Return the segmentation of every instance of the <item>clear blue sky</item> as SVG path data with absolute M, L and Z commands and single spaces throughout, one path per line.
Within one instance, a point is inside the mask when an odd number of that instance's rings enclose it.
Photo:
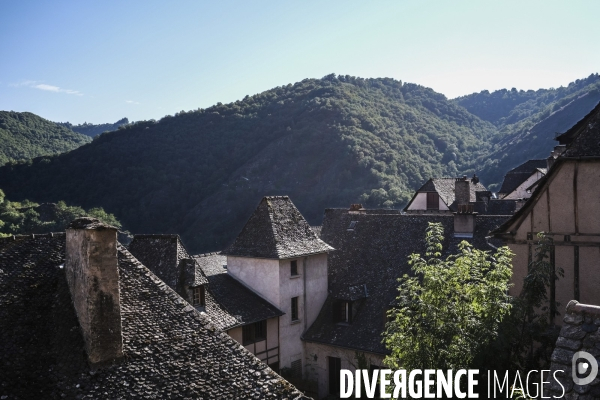
M 364 77 L 390 77 L 427 86 L 451 98 L 477 91 L 505 88 L 534 89 L 560 86 L 600 71 L 600 0 L 536 1 L 400 1 L 141 1 L 0 1 L 0 110 L 30 111 L 54 121 L 105 123 L 126 117 L 131 120 L 158 119 L 165 115 L 232 101 L 278 86 L 308 78 L 319 78 L 331 73 Z

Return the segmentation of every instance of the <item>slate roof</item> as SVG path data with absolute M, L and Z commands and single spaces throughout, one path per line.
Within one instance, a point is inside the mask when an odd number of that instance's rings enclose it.
M 178 235 L 174 234 L 136 234 L 127 249 L 141 262 L 157 275 L 173 289 L 177 290 L 181 274 L 178 268 L 179 264 L 182 259 L 190 259 L 192 258 L 185 248 Z M 207 283 L 206 278 L 201 274 L 196 274 L 194 285 L 201 285 Z
M 532 160 L 529 160 L 506 173 L 501 187 L 498 193 L 508 194 L 512 192 L 538 170 L 545 174 L 546 172 L 547 163 L 546 159 L 536 159 Z
M 454 209 L 455 205 L 455 183 L 458 177 L 444 177 L 440 178 L 431 178 L 420 188 L 415 193 L 424 192 L 437 192 L 440 197 L 449 208 Z M 472 178 L 468 178 L 470 185 L 470 202 L 476 202 L 476 191 L 485 191 L 487 190 L 481 182 L 473 183 Z M 412 201 L 405 207 L 406 211 Z
M 231 325 L 222 329 L 229 329 L 235 326 L 244 325 L 284 315 L 282 311 L 229 275 L 227 271 L 223 266 L 227 264 L 226 256 L 218 253 L 212 253 L 195 256 L 198 266 L 208 278 L 208 287 L 209 291 L 219 305 L 223 310 L 235 322 Z
M 499 215 L 508 216 L 513 215 L 516 209 L 517 200 L 511 199 L 493 199 L 495 200 L 490 200 L 486 203 L 482 201 L 474 202 L 474 211 L 481 215 Z
M 410 271 L 407 260 L 411 253 L 425 253 L 424 243 L 425 231 L 429 222 L 440 222 L 444 226 L 445 236 L 444 247 L 446 254 L 450 251 L 455 252 L 460 241 L 467 240 L 480 249 L 493 250 L 488 244 L 485 238 L 491 230 L 506 220 L 509 216 L 476 216 L 476 229 L 473 239 L 459 239 L 453 237 L 453 215 L 387 214 L 348 214 L 347 210 L 337 209 L 326 209 L 321 237 L 336 249 L 328 254 L 328 276 L 330 293 L 316 320 L 303 336 L 304 340 L 375 353 L 386 354 L 381 335 L 384 329 L 385 313 L 397 296 L 397 278 Z M 353 300 L 354 315 L 352 324 L 338 324 L 333 321 L 333 308 L 336 300 Z M 351 220 L 359 221 L 354 230 L 346 230 Z M 499 246 L 501 242 L 494 240 L 493 245 Z
M 194 282 L 185 282 L 189 286 L 197 286 L 209 283 L 208 279 L 196 261 L 186 250 L 178 235 L 172 234 L 136 235 L 128 248 L 131 253 L 154 273 L 178 293 L 182 295 L 182 282 L 181 282 L 183 262 L 194 262 Z M 205 304 L 204 311 L 218 329 L 227 330 L 242 324 L 236 317 L 227 311 L 214 296 L 211 286 L 207 285 L 205 295 Z
M 566 158 L 571 157 L 596 157 L 600 156 L 600 102 L 590 113 L 564 134 L 557 138 L 564 138 L 561 142 L 567 144 L 567 148 L 561 156 Z
M 282 259 L 291 258 L 330 251 L 333 248 L 320 239 L 291 201 L 288 196 L 271 196 L 264 197 L 242 230 L 233 243 L 224 253 L 228 255 L 235 256 L 276 259 Z
M 74 309 L 62 264 L 65 258 L 65 238 L 63 234 L 23 236 L 0 239 L 0 382 L 0 397 L 10 399 L 153 398 L 301 398 L 302 394 L 227 335 L 216 329 L 207 318 L 198 312 L 120 245 L 118 251 L 124 358 L 112 366 L 92 371 L 88 364 L 82 335 Z

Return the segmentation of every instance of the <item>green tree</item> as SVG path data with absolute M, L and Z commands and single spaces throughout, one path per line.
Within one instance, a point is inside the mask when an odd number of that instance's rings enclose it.
M 383 362 L 392 369 L 459 369 L 471 366 L 477 354 L 485 348 L 496 338 L 500 322 L 510 312 L 511 302 L 507 293 L 511 274 L 511 251 L 506 247 L 499 248 L 495 254 L 473 248 L 470 244 L 464 241 L 459 245 L 459 253 L 442 259 L 443 227 L 437 223 L 430 223 L 426 235 L 426 257 L 413 253 L 408 260 L 415 275 L 401 277 L 396 307 L 390 311 L 391 320 L 387 325 L 384 334 L 384 342 L 391 353 Z

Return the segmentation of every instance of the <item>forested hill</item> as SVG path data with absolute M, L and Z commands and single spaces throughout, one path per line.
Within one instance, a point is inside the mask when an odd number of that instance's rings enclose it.
M 28 112 L 0 111 L 0 166 L 12 161 L 21 161 L 44 155 L 51 155 L 69 151 L 91 141 L 91 138 L 75 132 L 67 128 Z
M 571 83 L 567 86 L 558 88 L 523 91 L 505 89 L 493 92 L 484 91 L 455 99 L 454 101 L 479 117 L 494 124 L 498 129 L 501 140 L 493 146 L 493 151 L 477 163 L 482 166 L 481 175 L 489 182 L 499 182 L 506 171 L 528 159 L 537 158 L 546 158 L 556 142 L 554 140 L 555 134 L 564 132 L 590 112 L 600 101 L 600 77 L 597 73 Z
M 75 132 L 77 132 L 90 137 L 94 137 L 104 132 L 117 130 L 120 126 L 128 124 L 129 120 L 127 118 L 123 118 L 114 123 L 97 124 L 85 123 L 77 125 L 74 125 L 68 122 L 63 123 L 59 123 L 59 124 L 68 128 Z
M 231 103 L 166 117 L 158 121 L 137 122 L 99 136 L 91 143 L 66 154 L 35 159 L 31 165 L 10 165 L 0 169 L 0 186 L 11 198 L 50 202 L 62 199 L 88 208 L 100 206 L 117 217 L 134 233 L 177 232 L 194 252 L 222 249 L 239 231 L 263 195 L 288 194 L 311 223 L 320 223 L 324 207 L 343 206 L 359 201 L 371 206 L 402 206 L 412 191 L 430 177 L 472 172 L 472 162 L 489 154 L 498 138 L 498 128 L 430 89 L 389 79 L 367 79 L 330 75 L 322 79 L 311 79 L 277 88 Z

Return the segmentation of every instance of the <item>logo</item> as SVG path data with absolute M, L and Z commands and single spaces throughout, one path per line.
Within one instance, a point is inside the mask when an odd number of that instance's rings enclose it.
M 598 363 L 594 357 L 590 353 L 583 351 L 579 351 L 574 354 L 572 360 L 572 375 L 574 383 L 578 385 L 586 385 L 590 383 L 595 379 L 598 374 Z M 588 372 L 589 370 L 589 374 L 587 377 L 581 378 L 577 375 L 582 375 Z M 579 361 L 584 358 L 587 361 Z

